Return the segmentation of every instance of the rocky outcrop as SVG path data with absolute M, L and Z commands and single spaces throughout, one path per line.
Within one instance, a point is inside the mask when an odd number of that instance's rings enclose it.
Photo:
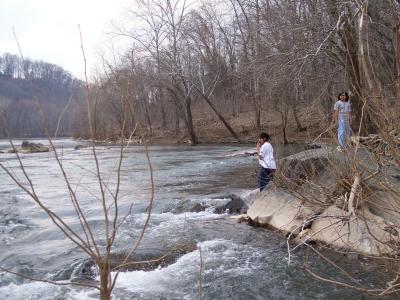
M 193 212 L 198 213 L 206 210 L 208 206 L 207 206 L 203 203 L 196 203 L 190 210 L 190 212 Z
M 271 226 L 285 233 L 300 231 L 306 219 L 313 215 L 318 211 L 318 207 L 307 204 L 294 197 L 293 195 L 279 188 L 275 189 L 273 188 L 259 194 L 260 195 L 248 209 L 247 214 L 250 219 L 257 224 L 265 226 Z
M 231 154 L 226 155 L 226 157 L 245 157 L 256 156 L 257 152 L 252 149 L 248 149 L 250 150 L 238 151 L 237 151 Z
M 110 258 L 110 266 L 112 270 L 131 271 L 149 271 L 165 267 L 174 263 L 182 256 L 185 254 L 196 250 L 198 245 L 193 241 L 181 241 L 170 249 L 162 249 L 145 247 L 145 249 L 139 249 L 133 253 L 125 263 L 124 262 L 128 253 L 124 251 L 111 253 Z M 66 274 L 75 278 L 74 281 L 81 282 L 82 279 L 88 280 L 93 279 L 98 275 L 95 269 L 95 262 L 90 259 L 86 259 L 79 268 L 74 268 L 74 275 Z M 58 279 L 68 279 L 64 273 L 55 277 Z
M 274 181 L 274 186 L 260 193 L 248 210 L 247 215 L 255 223 L 265 226 L 271 226 L 295 238 L 297 242 L 314 241 L 329 245 L 336 249 L 352 251 L 368 255 L 377 255 L 392 254 L 397 251 L 400 240 L 400 169 L 394 166 L 382 167 L 377 164 L 373 155 L 363 148 L 359 149 L 356 154 L 350 152 L 341 153 L 329 147 L 322 147 L 321 149 L 307 150 L 281 160 Z M 357 190 L 353 191 L 356 173 L 361 180 Z M 353 194 L 354 206 L 350 205 L 350 194 Z
M 79 144 L 75 146 L 74 149 L 75 150 L 80 150 L 84 148 L 85 148 L 89 147 L 87 145 L 83 145 Z
M 335 206 L 329 207 L 313 221 L 311 228 L 307 235 L 307 239 L 310 240 L 322 242 L 340 250 L 351 250 L 362 254 L 379 256 L 379 255 L 391 253 L 393 249 L 390 245 L 394 243 L 398 238 L 398 232 L 394 230 L 381 218 L 371 213 L 367 210 L 357 212 L 357 217 L 349 216 L 349 213 Z
M 44 144 L 38 143 L 34 143 L 26 141 L 23 141 L 20 149 L 19 152 L 26 153 L 30 153 L 45 152 L 49 152 L 49 147 L 42 145 Z
M 233 194 L 229 196 L 231 199 L 229 202 L 221 206 L 216 207 L 214 211 L 215 213 L 219 214 L 227 212 L 227 213 L 232 214 L 241 214 L 245 213 L 247 209 L 247 205 L 245 203 L 241 198 Z
M 393 223 L 400 228 L 400 168 L 392 165 L 390 166 L 382 166 L 379 174 L 370 180 L 369 185 L 369 192 L 365 199 L 365 201 L 372 213 L 381 217 L 386 221 Z
M 232 194 L 226 197 L 231 199 L 227 202 L 221 205 L 214 207 L 213 212 L 217 214 L 221 214 L 225 213 L 232 214 L 242 214 L 246 212 L 248 207 L 247 206 L 245 202 L 244 202 L 239 196 Z M 190 210 L 190 212 L 195 212 L 197 213 L 205 210 L 211 208 L 211 205 L 206 203 L 196 203 Z
M 369 195 L 367 199 L 368 206 L 371 212 L 376 215 L 383 218 L 386 221 L 394 224 L 400 228 L 400 193 L 395 193 L 388 191 L 376 191 Z
M 181 242 L 173 247 L 174 248 L 168 250 L 154 249 L 147 248 L 141 251 L 139 250 L 130 257 L 124 265 L 123 262 L 126 257 L 127 253 L 122 252 L 120 253 L 113 253 L 111 256 L 111 268 L 116 269 L 118 266 L 120 270 L 128 271 L 132 271 L 141 270 L 148 271 L 156 269 L 160 267 L 165 267 L 174 263 L 178 260 L 178 258 L 185 254 L 193 251 L 197 249 L 196 243 L 193 241 L 184 241 L 186 242 Z
M 15 145 L 14 148 L 6 150 L 2 152 L 0 150 L 0 153 L 17 153 L 15 152 L 22 153 L 32 153 L 49 152 L 50 148 L 40 143 L 34 143 L 26 141 L 23 141 L 20 148 L 17 148 Z

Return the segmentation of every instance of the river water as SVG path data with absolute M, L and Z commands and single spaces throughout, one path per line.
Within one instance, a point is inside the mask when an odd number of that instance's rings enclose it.
M 183 255 L 170 265 L 147 271 L 129 271 L 121 273 L 114 292 L 114 299 L 198 299 L 200 294 L 205 299 L 364 299 L 368 298 L 357 292 L 318 282 L 310 278 L 302 269 L 304 249 L 296 253 L 289 266 L 287 260 L 285 237 L 275 232 L 238 223 L 229 218 L 229 214 L 215 214 L 214 208 L 228 202 L 232 193 L 249 202 L 251 191 L 256 188 L 257 161 L 251 157 L 233 157 L 229 155 L 238 151 L 251 150 L 251 146 L 210 145 L 206 146 L 150 146 L 149 153 L 154 178 L 155 194 L 152 215 L 139 251 L 143 253 L 163 253 L 182 240 L 195 242 L 197 249 Z M 0 256 L 1 266 L 38 278 L 64 281 L 75 280 L 87 259 L 86 255 L 60 232 L 38 206 L 0 168 Z M 115 251 L 125 251 L 138 236 L 146 218 L 151 192 L 149 165 L 142 146 L 130 146 L 125 150 L 121 173 L 119 205 L 121 215 L 126 215 L 133 204 L 132 211 L 123 222 L 116 240 Z M 60 161 L 76 194 L 100 245 L 104 245 L 102 213 L 98 180 L 95 175 L 95 165 L 91 148 L 86 146 L 75 151 L 75 145 L 84 143 L 68 139 L 60 139 L 55 142 Z M 65 220 L 73 228 L 79 231 L 79 223 L 72 208 L 65 182 L 52 152 L 31 154 L 21 154 L 21 160 L 40 200 Z M 89 288 L 57 286 L 42 282 L 34 282 L 3 272 L 0 276 L 0 299 L 98 299 L 98 291 Z M 114 193 L 117 183 L 116 171 L 120 149 L 114 146 L 97 146 L 97 152 L 103 184 L 107 186 L 106 195 L 110 200 L 108 192 Z M 14 154 L 0 153 L 0 160 L 25 187 L 29 185 Z M 333 277 L 338 276 L 337 272 L 311 253 L 308 258 L 314 269 Z M 281 157 L 296 149 L 276 146 L 276 157 Z M 369 264 L 349 262 L 350 269 L 360 268 L 360 272 L 365 272 Z M 199 203 L 207 207 L 204 212 L 191 212 L 192 208 Z M 7 141 L 0 139 L 0 150 L 10 147 Z M 22 141 L 14 141 L 19 146 Z

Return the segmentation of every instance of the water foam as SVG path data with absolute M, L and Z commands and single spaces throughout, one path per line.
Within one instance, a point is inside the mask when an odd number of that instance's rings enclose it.
M 196 298 L 197 289 L 199 282 L 200 258 L 200 251 L 197 250 L 181 256 L 175 263 L 164 268 L 160 268 L 152 271 L 137 271 L 120 273 L 117 282 L 117 288 L 136 293 L 146 298 L 165 296 L 166 297 L 185 299 L 191 299 Z M 212 278 L 224 276 L 228 281 L 230 277 L 239 277 L 255 271 L 255 267 L 249 262 L 253 259 L 262 257 L 261 252 L 257 251 L 253 248 L 245 245 L 240 245 L 228 240 L 217 239 L 198 243 L 198 247 L 201 247 L 203 269 L 202 276 L 203 285 L 206 287 L 213 284 Z M 238 256 L 245 258 L 243 261 L 238 261 Z
M 34 300 L 38 299 L 45 300 L 52 300 L 64 295 L 66 291 L 66 287 L 56 286 L 41 282 L 32 282 L 19 285 L 12 283 L 6 286 L 0 287 L 0 298 L 4 300 L 23 300 L 30 299 Z

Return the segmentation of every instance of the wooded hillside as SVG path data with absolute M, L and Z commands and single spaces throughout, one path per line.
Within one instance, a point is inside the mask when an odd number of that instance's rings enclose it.
M 82 83 L 60 67 L 55 65 L 40 61 L 32 61 L 28 59 L 23 61 L 18 56 L 6 53 L 0 57 L 0 112 L 3 117 L 3 129 L 0 133 L 0 136 L 7 136 L 7 129 L 11 137 L 35 137 L 47 135 L 46 129 L 51 136 L 70 136 L 79 129 L 74 125 L 74 111 L 80 109 L 82 96 Z

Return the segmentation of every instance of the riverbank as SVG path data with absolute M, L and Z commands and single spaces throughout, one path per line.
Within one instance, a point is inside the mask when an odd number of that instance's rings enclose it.
M 283 123 L 280 115 L 272 111 L 262 111 L 260 128 L 255 127 L 254 112 L 243 112 L 239 113 L 234 116 L 225 116 L 226 120 L 235 132 L 243 144 L 254 144 L 257 139 L 260 132 L 265 131 L 271 135 L 274 143 L 279 144 L 284 143 L 284 134 L 288 143 L 300 143 L 309 142 L 316 138 L 321 132 L 325 131 L 330 122 L 317 111 L 301 109 L 299 112 L 299 125 L 292 120 L 288 120 L 284 131 L 283 128 Z M 196 136 L 200 144 L 237 144 L 238 142 L 230 133 L 220 120 L 211 114 L 205 114 L 193 119 L 193 125 Z M 174 130 L 157 126 L 153 126 L 150 132 L 150 127 L 141 130 L 137 129 L 135 133 L 130 139 L 130 143 L 135 144 L 143 144 L 145 138 L 148 144 L 155 145 L 161 145 L 188 144 L 190 141 L 187 131 L 182 121 L 178 130 Z M 113 137 L 109 137 L 97 138 L 98 142 L 105 144 L 114 144 L 119 142 L 120 136 L 120 132 L 116 132 Z M 326 141 L 333 141 L 333 137 L 329 132 L 320 137 Z M 123 143 L 127 143 L 127 139 L 124 139 Z M 88 137 L 82 137 L 84 140 Z

